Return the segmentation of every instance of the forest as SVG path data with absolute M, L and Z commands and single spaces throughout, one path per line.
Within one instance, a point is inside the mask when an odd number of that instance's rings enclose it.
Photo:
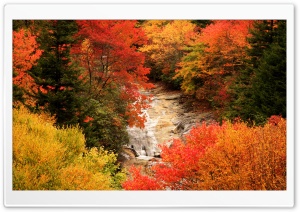
M 286 190 L 286 20 L 13 20 L 13 27 L 13 190 Z M 145 111 L 151 107 L 153 96 L 142 91 L 152 91 L 159 83 L 163 84 L 168 90 L 179 92 L 200 111 L 203 106 L 213 114 L 215 121 L 211 123 L 198 121 L 186 135 L 158 144 L 161 153 L 156 163 L 146 168 L 139 166 L 123 167 L 118 157 L 129 143 L 128 127 L 144 129 L 147 118 Z

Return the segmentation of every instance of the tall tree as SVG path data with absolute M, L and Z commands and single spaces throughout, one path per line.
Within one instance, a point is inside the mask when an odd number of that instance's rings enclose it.
M 153 86 L 147 82 L 148 78 L 146 76 L 150 70 L 144 66 L 145 58 L 144 54 L 139 51 L 139 47 L 146 43 L 147 39 L 142 29 L 138 27 L 138 21 L 116 20 L 100 20 L 98 21 L 77 21 L 79 28 L 78 36 L 80 40 L 80 45 L 73 49 L 73 55 L 74 59 L 78 60 L 83 70 L 80 77 L 87 86 L 87 94 L 89 100 L 84 103 L 85 109 L 82 114 L 87 117 L 86 122 L 82 123 L 85 133 L 88 137 L 87 142 L 87 146 L 103 146 L 108 149 L 118 152 L 122 146 L 128 142 L 128 135 L 126 129 L 127 125 L 132 126 L 143 127 L 146 118 L 142 110 L 147 107 L 147 103 L 148 97 L 139 92 L 139 89 L 147 89 Z
M 286 41 L 286 21 L 268 20 L 256 21 L 252 30 L 251 31 L 251 35 L 248 40 L 250 46 L 247 52 L 248 57 L 245 63 L 245 68 L 240 71 L 233 87 L 232 92 L 235 97 L 228 111 L 227 116 L 232 118 L 238 116 L 244 120 L 253 121 L 257 124 L 264 123 L 269 116 L 274 115 L 281 115 L 285 117 L 286 113 Z
M 70 58 L 70 49 L 75 42 L 74 35 L 77 31 L 77 25 L 75 21 L 67 20 L 52 20 L 50 21 L 44 21 L 39 24 L 43 24 L 43 29 L 38 32 L 39 34 L 38 40 L 41 46 L 43 53 L 39 61 L 38 65 L 33 68 L 30 72 L 31 76 L 35 79 L 35 83 L 38 85 L 39 89 L 35 96 L 37 99 L 36 107 L 50 112 L 56 119 L 57 125 L 66 125 L 75 124 L 79 121 L 76 115 L 80 109 L 80 99 L 81 83 L 79 79 L 80 72 Z
M 254 100 L 258 115 L 266 119 L 272 115 L 281 115 L 286 118 L 286 21 L 278 21 L 276 29 L 274 30 L 274 34 L 272 42 L 268 49 L 264 51 L 259 62 L 257 69 L 254 70 L 254 77 L 252 81 L 252 95 Z

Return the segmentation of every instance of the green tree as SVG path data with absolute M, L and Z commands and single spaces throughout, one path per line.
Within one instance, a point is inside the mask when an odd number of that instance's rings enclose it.
M 250 30 L 252 36 L 248 40 L 250 47 L 247 52 L 247 58 L 245 62 L 245 68 L 240 70 L 236 81 L 231 90 L 233 96 L 235 97 L 225 115 L 228 117 L 233 118 L 238 116 L 244 120 L 253 121 L 257 124 L 261 124 L 265 122 L 267 118 L 273 115 L 279 115 L 286 116 L 286 21 L 265 20 L 263 21 L 255 21 L 253 29 Z
M 255 104 L 257 107 L 257 114 L 265 119 L 273 115 L 282 115 L 285 119 L 286 115 L 286 21 L 278 21 L 278 27 L 275 31 L 275 35 L 272 43 L 267 50 L 265 50 L 262 56 L 257 68 L 254 72 L 254 77 L 252 81 L 252 94 Z
M 116 153 L 120 151 L 121 147 L 129 142 L 128 134 L 126 130 L 126 126 L 127 122 L 124 118 L 120 117 L 121 110 L 125 110 L 125 108 L 121 101 L 118 101 L 119 104 L 117 104 L 117 95 L 110 94 L 105 97 L 104 95 L 102 100 L 89 99 L 88 101 L 84 103 L 85 109 L 82 114 L 87 118 L 81 123 L 84 133 L 86 137 L 86 147 L 103 147 L 107 150 L 110 150 Z M 112 97 L 111 99 L 108 97 Z
M 39 35 L 38 40 L 43 51 L 43 53 L 36 67 L 33 68 L 30 72 L 39 88 L 35 95 L 37 99 L 36 107 L 39 109 L 43 109 L 49 111 L 56 119 L 57 124 L 61 126 L 64 125 L 70 125 L 78 123 L 78 119 L 77 115 L 80 110 L 81 102 L 81 98 L 79 95 L 82 90 L 81 82 L 79 79 L 80 72 L 74 63 L 72 63 L 70 56 L 70 50 L 75 41 L 73 36 L 77 31 L 77 25 L 75 21 L 63 20 L 53 20 L 40 22 L 39 27 L 43 26 L 43 29 L 39 31 Z

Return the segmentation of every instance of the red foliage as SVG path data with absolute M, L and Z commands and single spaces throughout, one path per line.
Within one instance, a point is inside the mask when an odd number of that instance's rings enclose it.
M 85 124 L 86 123 L 87 123 L 94 120 L 92 117 L 88 116 L 84 119 Z
M 268 119 L 268 123 L 275 126 L 278 125 L 279 122 L 283 119 L 282 116 L 281 116 L 274 115 L 272 116 Z
M 92 21 L 88 20 L 84 21 L 77 21 L 80 29 L 78 35 L 83 39 L 81 45 L 73 48 L 73 54 L 78 57 L 82 67 L 85 67 L 86 71 L 81 77 L 84 80 L 88 81 L 93 92 L 102 94 L 108 86 L 112 89 L 118 88 L 120 91 L 120 98 L 128 104 L 125 116 L 128 117 L 128 124 L 131 126 L 135 125 L 142 128 L 145 118 L 143 117 L 142 110 L 146 105 L 147 98 L 138 92 L 140 88 L 148 89 L 154 86 L 146 81 L 148 81 L 147 75 L 150 70 L 144 66 L 145 60 L 144 53 L 138 51 L 139 46 L 146 44 L 147 39 L 142 29 L 136 27 L 136 21 L 122 20 L 106 20 Z
M 217 139 L 217 133 L 223 128 L 215 124 L 207 126 L 204 122 L 203 124 L 192 129 L 189 134 L 185 139 L 185 143 L 178 139 L 174 139 L 170 147 L 166 145 L 161 145 L 162 152 L 161 156 L 163 162 L 153 166 L 151 170 L 155 173 L 153 178 L 146 176 L 141 176 L 137 169 L 133 169 L 132 176 L 133 179 L 129 181 L 130 185 L 130 190 L 140 190 L 141 183 L 139 183 L 142 179 L 146 181 L 142 184 L 142 188 L 147 188 L 148 190 L 163 189 L 170 189 L 174 190 L 189 189 L 193 189 L 193 180 L 196 176 L 196 171 L 200 168 L 198 162 L 200 158 L 204 156 L 206 149 L 214 145 Z M 128 189 L 127 181 L 126 180 L 124 188 Z M 148 181 L 152 184 L 145 185 Z M 134 181 L 138 181 L 137 185 Z
M 203 124 L 192 129 L 183 141 L 179 139 L 173 141 L 172 146 L 162 145 L 162 161 L 151 167 L 153 173 L 149 176 L 142 175 L 139 169 L 133 168 L 131 170 L 132 179 L 126 181 L 123 185 L 125 189 L 136 190 L 154 190 L 158 189 L 185 190 L 282 190 L 286 189 L 286 120 L 278 116 L 272 116 L 267 124 L 262 127 L 248 127 L 246 123 L 238 121 L 234 124 L 226 122 L 221 125 L 215 124 L 208 125 Z
M 141 172 L 141 168 L 137 168 L 133 166 L 130 168 L 130 172 L 132 176 L 132 179 L 127 181 L 122 184 L 123 188 L 127 190 L 158 190 L 162 189 L 162 188 L 155 179 L 153 179 L 145 175 L 142 175 Z
M 138 46 L 146 43 L 147 41 L 146 37 L 141 29 L 135 27 L 137 21 L 126 21 L 122 20 L 118 21 L 100 21 L 77 21 L 80 28 L 79 35 L 88 38 L 90 45 L 90 50 L 94 60 L 98 60 L 104 66 L 114 73 L 113 79 L 124 84 L 127 82 L 137 82 L 145 87 L 150 86 L 146 82 L 147 79 L 146 74 L 148 74 L 150 70 L 144 67 L 145 58 L 143 54 L 137 51 Z M 77 52 L 82 50 L 77 48 Z M 90 61 L 95 63 L 97 61 Z M 86 62 L 86 60 L 82 62 Z
M 203 124 L 192 129 L 189 134 L 185 138 L 185 143 L 178 139 L 173 141 L 170 147 L 165 145 L 161 146 L 162 152 L 161 156 L 164 163 L 153 167 L 156 179 L 162 182 L 167 187 L 171 189 L 188 189 L 193 187 L 191 179 L 195 178 L 196 170 L 200 169 L 198 162 L 200 158 L 204 156 L 206 149 L 214 145 L 217 140 L 217 135 L 221 128 L 218 124 L 206 125 L 204 122 Z

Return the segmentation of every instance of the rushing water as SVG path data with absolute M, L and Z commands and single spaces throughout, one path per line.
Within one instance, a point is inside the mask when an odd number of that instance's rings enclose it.
M 145 128 L 141 129 L 137 127 L 128 127 L 127 130 L 129 134 L 130 141 L 129 142 L 129 147 L 133 148 L 140 156 L 155 156 L 159 155 L 160 151 L 160 150 L 157 145 L 158 143 L 156 138 L 155 135 L 156 126 L 160 118 L 161 117 L 151 118 L 150 116 L 147 109 L 146 108 L 143 112 L 146 117 Z M 151 102 L 150 107 L 154 107 L 157 101 L 154 97 Z

